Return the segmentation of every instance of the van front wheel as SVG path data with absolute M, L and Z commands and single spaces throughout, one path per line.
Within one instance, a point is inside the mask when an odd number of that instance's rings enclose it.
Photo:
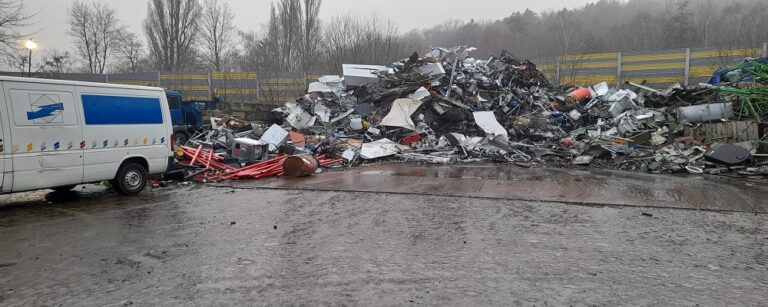
M 113 181 L 113 186 L 118 193 L 125 195 L 130 195 L 137 194 L 143 190 L 147 181 L 147 171 L 141 165 L 134 163 L 127 163 L 120 168 L 115 179 Z

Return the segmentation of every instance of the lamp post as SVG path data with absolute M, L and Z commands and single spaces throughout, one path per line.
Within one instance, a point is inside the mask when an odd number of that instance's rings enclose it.
M 24 46 L 29 50 L 28 57 L 28 77 L 31 77 L 31 73 L 32 55 L 32 51 L 36 49 L 38 47 L 36 43 L 30 39 L 26 41 Z

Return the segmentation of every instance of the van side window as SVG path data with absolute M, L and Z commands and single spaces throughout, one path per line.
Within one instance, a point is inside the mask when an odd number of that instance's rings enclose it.
M 151 97 L 137 97 L 117 96 L 97 95 L 83 94 L 81 96 L 83 107 L 83 111 L 86 125 L 131 125 L 162 124 L 163 122 L 161 103 L 159 98 Z

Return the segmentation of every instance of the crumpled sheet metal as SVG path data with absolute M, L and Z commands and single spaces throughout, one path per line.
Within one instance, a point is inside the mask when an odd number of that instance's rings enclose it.
M 362 159 L 374 159 L 381 158 L 389 156 L 394 156 L 402 151 L 410 148 L 407 146 L 401 145 L 394 142 L 390 140 L 385 138 L 372 142 L 368 143 L 364 143 L 359 154 Z
M 289 132 L 284 129 L 278 125 L 274 124 L 261 136 L 260 141 L 269 144 L 269 150 L 272 151 L 274 150 L 285 142 L 289 136 Z

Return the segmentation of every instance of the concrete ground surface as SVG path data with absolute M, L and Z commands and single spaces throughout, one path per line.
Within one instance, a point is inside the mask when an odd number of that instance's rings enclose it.
M 0 196 L 0 306 L 317 305 L 515 305 L 527 306 L 600 305 L 759 306 L 768 303 L 768 228 L 765 214 L 637 206 L 576 205 L 557 202 L 371 192 L 298 190 L 190 185 L 147 190 L 137 197 L 120 197 L 97 186 L 78 187 L 74 193 L 33 192 Z

